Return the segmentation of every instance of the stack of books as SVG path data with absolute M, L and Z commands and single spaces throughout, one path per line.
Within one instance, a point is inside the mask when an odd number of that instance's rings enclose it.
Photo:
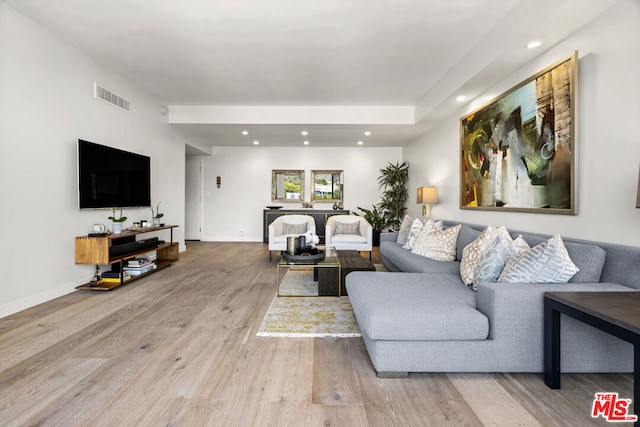
M 120 282 L 124 283 L 131 280 L 131 275 L 126 271 L 121 274 L 117 271 L 110 271 L 108 272 L 104 272 L 101 274 L 102 282 L 113 283 L 120 283 Z
M 131 276 L 136 276 L 153 270 L 157 267 L 155 263 L 150 260 L 146 258 L 135 258 L 127 261 L 123 271 Z

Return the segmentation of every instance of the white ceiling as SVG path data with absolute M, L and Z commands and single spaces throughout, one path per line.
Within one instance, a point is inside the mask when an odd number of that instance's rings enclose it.
M 471 99 L 596 17 L 617 0 L 204 0 L 110 0 L 4 0 L 8 4 L 157 97 L 171 109 L 189 105 L 213 106 L 236 109 L 233 121 L 224 113 L 206 120 L 182 120 L 175 123 L 193 145 L 251 145 L 255 139 L 262 145 L 300 145 L 306 139 L 314 146 L 352 146 L 360 139 L 368 146 L 396 146 L 405 144 L 434 122 L 460 108 L 454 97 L 461 93 Z M 347 107 L 413 107 L 415 112 L 413 123 L 396 124 L 387 120 L 311 120 L 302 124 L 298 115 L 292 115 L 288 124 L 286 116 L 273 123 L 259 122 L 250 114 L 243 115 L 242 106 L 283 107 L 323 106 L 328 108 Z M 544 44 L 534 51 L 523 48 L 530 39 L 541 39 Z M 306 138 L 299 134 L 304 129 L 311 133 Z M 366 129 L 373 133 L 368 138 L 362 135 Z M 243 129 L 251 131 L 249 137 L 241 134 Z

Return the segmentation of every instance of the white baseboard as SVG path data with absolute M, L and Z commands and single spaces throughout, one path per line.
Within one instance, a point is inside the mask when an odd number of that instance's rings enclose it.
M 75 287 L 80 285 L 83 283 L 77 283 L 73 284 L 65 284 L 24 298 L 1 305 L 0 306 L 0 318 L 8 316 L 51 300 L 75 291 Z

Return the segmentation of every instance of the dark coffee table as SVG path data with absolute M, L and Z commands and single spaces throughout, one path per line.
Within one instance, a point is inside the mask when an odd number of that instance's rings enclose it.
M 563 313 L 624 340 L 634 345 L 634 394 L 633 399 L 635 412 L 640 406 L 636 402 L 640 395 L 640 292 L 546 292 L 544 298 L 544 360 L 545 382 L 552 389 L 560 389 L 560 314 Z
M 345 285 L 345 281 L 346 275 L 354 271 L 375 271 L 375 267 L 371 261 L 365 258 L 361 257 L 360 252 L 355 250 L 338 250 L 338 259 L 341 267 L 340 270 L 341 277 L 340 284 L 340 295 L 344 296 L 348 295 Z

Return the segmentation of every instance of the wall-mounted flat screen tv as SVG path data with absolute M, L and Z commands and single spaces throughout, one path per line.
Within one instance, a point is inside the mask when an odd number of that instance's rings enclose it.
M 151 206 L 150 173 L 150 157 L 79 139 L 78 144 L 78 173 L 79 209 L 119 208 L 132 207 L 147 207 Z

